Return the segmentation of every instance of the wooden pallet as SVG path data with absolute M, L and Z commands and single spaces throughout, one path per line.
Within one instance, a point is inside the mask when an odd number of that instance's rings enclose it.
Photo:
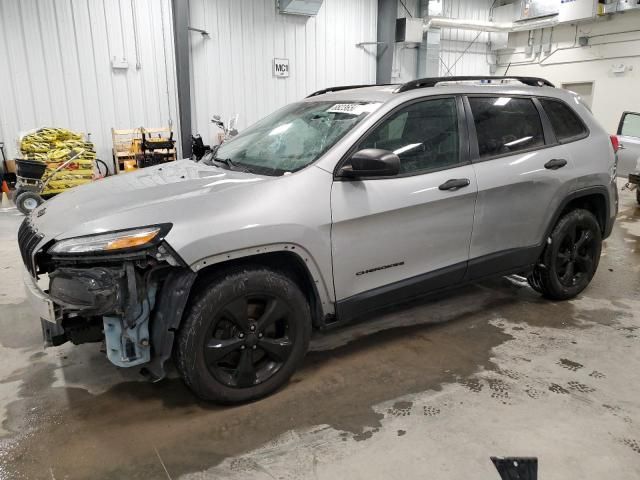
M 142 127 L 134 129 L 111 129 L 112 133 L 113 149 L 113 161 L 116 174 L 125 171 L 125 162 L 136 164 L 136 156 L 142 153 L 140 149 L 142 138 L 142 130 L 147 136 L 168 138 L 171 134 L 172 130 L 168 127 L 152 128 L 145 128 Z M 170 161 L 175 161 L 177 157 L 176 148 L 171 149 L 157 150 L 157 152 L 168 157 Z

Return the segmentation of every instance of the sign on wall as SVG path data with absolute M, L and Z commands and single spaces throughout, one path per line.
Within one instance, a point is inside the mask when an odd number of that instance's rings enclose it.
M 289 77 L 289 59 L 277 58 L 273 58 L 273 76 L 278 77 Z

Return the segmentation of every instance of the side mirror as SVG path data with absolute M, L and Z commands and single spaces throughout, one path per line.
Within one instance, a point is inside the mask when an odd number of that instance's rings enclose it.
M 398 174 L 400 170 L 400 159 L 395 153 L 386 150 L 370 148 L 361 150 L 355 153 L 338 172 L 338 176 L 350 178 L 367 177 L 374 177 L 393 176 Z

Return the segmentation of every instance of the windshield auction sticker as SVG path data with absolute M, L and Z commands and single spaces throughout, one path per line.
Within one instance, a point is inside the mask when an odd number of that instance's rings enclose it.
M 332 106 L 327 111 L 327 113 L 343 113 L 353 115 L 360 115 L 364 113 L 369 113 L 377 109 L 380 105 L 380 103 L 371 103 L 363 104 L 349 103 L 344 104 L 336 104 Z

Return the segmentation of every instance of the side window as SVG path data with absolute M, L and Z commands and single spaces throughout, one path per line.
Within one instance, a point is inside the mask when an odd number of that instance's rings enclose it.
M 620 130 L 620 135 L 635 137 L 640 138 L 640 114 L 636 113 L 627 113 L 624 117 Z
M 478 142 L 479 154 L 480 158 L 507 154 L 544 145 L 544 136 L 541 121 L 537 110 L 531 99 L 506 97 L 469 97 L 468 99 L 472 110 Z
M 563 143 L 582 136 L 587 133 L 585 126 L 572 109 L 563 102 L 556 100 L 541 98 L 539 99 L 550 121 L 558 141 Z
M 423 101 L 413 104 L 394 113 L 360 142 L 359 149 L 376 148 L 392 151 L 398 155 L 401 161 L 400 173 L 410 173 L 453 166 L 459 163 L 459 144 L 456 101 L 452 98 L 446 98 Z

